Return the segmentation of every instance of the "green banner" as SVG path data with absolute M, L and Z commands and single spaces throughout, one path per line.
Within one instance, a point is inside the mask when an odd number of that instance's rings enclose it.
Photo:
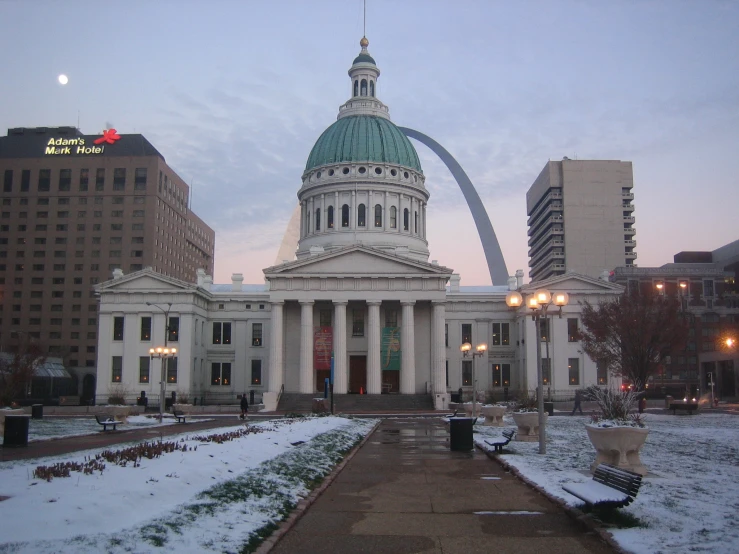
M 401 370 L 401 354 L 400 331 L 400 327 L 382 327 L 381 344 L 381 369 L 397 371 Z

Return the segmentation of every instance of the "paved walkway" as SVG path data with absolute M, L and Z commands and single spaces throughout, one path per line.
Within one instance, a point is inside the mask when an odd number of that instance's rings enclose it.
M 30 459 L 67 454 L 73 452 L 94 449 L 103 449 L 117 444 L 138 441 L 150 441 L 186 432 L 204 431 L 215 428 L 230 426 L 237 426 L 244 423 L 235 415 L 230 415 L 226 417 L 216 417 L 210 416 L 208 421 L 191 420 L 184 424 L 176 424 L 146 428 L 132 428 L 126 429 L 126 425 L 120 425 L 116 431 L 101 431 L 95 434 L 29 442 L 27 447 L 8 447 L 0 446 L 0 461 Z
M 586 532 L 556 505 L 520 482 L 481 452 L 460 453 L 449 451 L 448 432 L 439 419 L 393 419 L 384 421 L 299 521 L 270 551 L 281 554 L 309 553 L 316 554 L 341 552 L 383 554 L 421 553 L 426 554 L 522 553 L 551 554 L 610 553 L 615 552 L 592 532 Z

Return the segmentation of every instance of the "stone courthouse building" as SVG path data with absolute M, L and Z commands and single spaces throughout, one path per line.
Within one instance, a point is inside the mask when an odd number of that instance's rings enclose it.
M 197 283 L 189 283 L 146 269 L 128 274 L 117 272 L 113 279 L 96 287 L 100 297 L 98 395 L 101 399 L 117 388 L 158 397 L 160 361 L 149 357 L 149 348 L 165 344 L 178 348 L 177 359 L 169 361 L 166 373 L 167 389 L 189 397 L 233 402 L 244 391 L 254 390 L 263 395 L 265 409 L 276 409 L 281 392 L 311 395 L 322 392 L 333 367 L 335 395 L 358 393 L 432 396 L 436 409 L 447 407 L 451 392 L 479 390 L 533 390 L 536 385 L 536 349 L 534 324 L 523 308 L 513 312 L 506 304 L 507 292 L 517 289 L 525 295 L 536 289 L 522 284 L 523 272 L 493 286 L 463 287 L 453 270 L 429 259 L 426 207 L 430 197 L 417 152 L 405 134 L 390 119 L 388 107 L 377 98 L 380 71 L 362 39 L 360 52 L 349 70 L 351 98 L 339 108 L 337 120 L 319 137 L 309 155 L 297 195 L 301 209 L 300 235 L 295 259 L 264 269 L 265 284 L 245 285 L 239 273 L 227 284 L 212 284 L 212 278 L 200 270 Z M 582 275 L 566 274 L 535 283 L 537 288 L 569 292 L 570 302 L 559 318 L 555 310 L 544 329 L 545 385 L 554 390 L 568 391 L 607 379 L 583 353 L 575 338 L 581 301 L 597 302 L 621 293 L 622 286 Z M 484 356 L 464 358 L 458 347 L 465 342 L 488 345 Z

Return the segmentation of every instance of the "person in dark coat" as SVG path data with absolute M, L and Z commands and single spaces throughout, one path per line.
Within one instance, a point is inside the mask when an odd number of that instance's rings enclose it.
M 575 394 L 575 400 L 574 407 L 570 415 L 574 415 L 576 410 L 580 410 L 579 411 L 581 415 L 583 414 L 581 406 L 581 401 L 582 397 L 581 395 L 581 391 L 578 389 Z
M 240 418 L 245 420 L 248 416 L 248 402 L 245 392 L 241 397 L 240 408 L 241 406 L 241 414 Z

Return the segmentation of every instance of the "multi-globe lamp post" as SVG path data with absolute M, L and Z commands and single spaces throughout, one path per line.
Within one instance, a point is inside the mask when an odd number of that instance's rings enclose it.
M 487 344 L 483 343 L 477 345 L 475 350 L 473 353 L 471 343 L 465 342 L 460 347 L 463 357 L 472 356 L 472 370 L 471 374 L 472 394 L 472 410 L 473 424 L 477 416 L 476 412 L 476 391 L 475 368 L 475 358 L 483 356 L 487 350 Z
M 165 317 L 165 325 L 164 346 L 150 348 L 149 352 L 151 361 L 155 357 L 161 360 L 160 396 L 159 409 L 159 418 L 162 422 L 165 410 L 166 378 L 166 373 L 165 368 L 168 364 L 167 359 L 176 357 L 177 349 L 168 347 L 168 337 L 170 329 L 169 324 L 169 314 L 172 303 L 167 303 L 167 309 L 166 310 L 157 304 L 146 302 L 147 306 L 155 307 L 164 313 Z
M 562 292 L 551 293 L 547 290 L 541 289 L 526 297 L 526 305 L 531 311 L 532 318 L 535 323 L 537 364 L 537 398 L 539 433 L 539 454 L 546 454 L 546 422 L 544 414 L 543 375 L 541 348 L 541 319 L 546 318 L 549 307 L 553 305 L 559 308 L 559 317 L 562 317 L 562 308 L 569 303 L 569 294 Z M 517 291 L 510 291 L 506 297 L 506 304 L 513 309 L 517 309 L 523 305 L 523 296 Z

